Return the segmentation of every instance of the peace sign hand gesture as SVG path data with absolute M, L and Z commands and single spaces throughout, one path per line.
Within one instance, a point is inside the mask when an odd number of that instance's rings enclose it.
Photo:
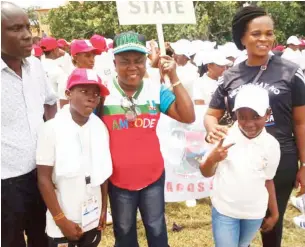
M 210 154 L 208 158 L 208 159 L 214 163 L 217 163 L 224 160 L 227 157 L 228 153 L 228 149 L 234 145 L 236 144 L 234 143 L 232 143 L 225 146 L 223 146 L 224 140 L 224 139 L 225 138 L 221 139 L 217 146 L 214 149 Z

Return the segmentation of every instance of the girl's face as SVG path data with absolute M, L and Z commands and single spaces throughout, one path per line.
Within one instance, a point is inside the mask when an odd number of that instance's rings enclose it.
M 236 111 L 236 114 L 240 130 L 244 133 L 243 134 L 250 139 L 254 138 L 260 134 L 264 127 L 269 115 L 269 112 L 266 112 L 265 116 L 261 117 L 258 113 L 253 110 L 249 108 L 241 108 Z
M 95 58 L 96 54 L 95 53 L 91 51 L 92 52 L 87 52 L 79 53 L 74 56 L 75 65 L 78 69 L 79 68 L 93 69 L 95 62 Z
M 242 39 L 241 40 L 242 43 L 246 48 L 248 55 L 250 55 L 258 57 L 262 57 L 267 56 L 269 52 L 272 48 L 275 40 L 274 29 L 274 24 L 272 19 L 268 16 L 262 16 L 256 18 L 249 22 L 245 33 Z

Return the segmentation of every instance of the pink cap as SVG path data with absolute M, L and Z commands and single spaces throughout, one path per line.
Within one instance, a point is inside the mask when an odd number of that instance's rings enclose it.
M 108 49 L 113 49 L 113 43 L 114 42 L 108 44 Z
M 70 42 L 69 44 L 65 39 L 58 39 L 57 41 L 58 45 L 60 48 L 64 48 L 66 46 L 70 46 Z
M 301 42 L 300 46 L 305 46 L 305 40 L 300 40 Z
M 98 85 L 100 89 L 100 95 L 102 96 L 106 96 L 110 94 L 109 90 L 108 89 L 103 83 L 101 79 L 94 70 L 90 69 L 80 68 L 76 68 L 71 74 L 68 79 L 67 84 L 67 89 L 69 90 L 73 87 L 77 85 Z
M 94 47 L 90 41 L 88 40 L 75 40 L 71 43 L 70 52 L 71 50 L 71 55 L 74 56 L 79 53 L 88 52 L 89 52 L 93 51 L 96 55 L 100 55 L 102 52 L 102 51 Z
M 107 46 L 106 39 L 102 36 L 96 34 L 94 35 L 90 38 L 90 42 L 91 42 L 93 46 L 103 52 L 106 51 L 107 51 Z
M 285 46 L 281 45 L 279 45 L 277 46 L 271 50 L 278 51 L 283 51 L 285 48 Z
M 41 39 L 40 43 L 40 47 L 41 47 L 43 51 L 50 51 L 56 49 L 58 46 L 56 39 L 52 37 L 47 37 L 42 39 Z
M 39 57 L 43 55 L 43 51 L 40 46 L 33 44 L 32 49 L 32 55 L 36 56 L 34 57 Z

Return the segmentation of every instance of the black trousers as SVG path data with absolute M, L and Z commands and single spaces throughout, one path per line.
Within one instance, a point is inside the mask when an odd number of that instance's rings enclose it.
M 263 247 L 281 247 L 282 234 L 283 226 L 283 220 L 287 205 L 288 201 L 289 201 L 290 195 L 293 189 L 298 169 L 298 160 L 297 155 L 293 154 L 282 154 L 280 164 L 275 177 L 274 181 L 279 212 L 279 219 L 273 230 L 267 233 L 262 233 Z
M 46 220 L 46 207 L 42 199 L 37 186 L 37 174 L 35 170 L 27 174 L 17 177 L 1 180 L 1 225 L 2 223 L 1 232 L 1 246 L 6 247 L 47 247 L 47 235 L 45 234 Z M 24 232 L 27 236 L 27 246 L 25 242 Z
M 96 229 L 92 229 L 91 231 L 85 232 L 79 241 L 70 241 L 66 238 L 54 238 L 48 237 L 49 241 L 48 240 L 49 244 L 48 247 L 56 247 L 60 246 L 65 247 L 97 247 L 99 244 L 101 240 L 101 231 L 100 231 Z

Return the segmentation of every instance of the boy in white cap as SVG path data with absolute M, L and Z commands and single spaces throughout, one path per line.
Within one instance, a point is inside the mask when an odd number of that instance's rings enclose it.
M 209 105 L 212 97 L 218 86 L 218 80 L 222 75 L 225 70 L 233 63 L 225 57 L 225 55 L 218 50 L 214 50 L 209 53 L 207 53 L 207 57 L 203 58 L 202 65 L 203 63 L 202 71 L 203 75 L 194 82 L 193 95 L 193 99 L 196 105 Z
M 194 50 L 192 46 L 190 41 L 183 39 L 181 39 L 174 43 L 171 43 L 171 47 L 173 48 L 174 52 L 174 56 L 173 56 L 178 66 L 177 67 L 177 73 L 182 82 L 183 80 L 183 85 L 187 91 L 190 97 L 192 97 L 193 91 L 193 85 L 196 79 L 197 80 L 199 76 L 198 69 L 192 62 L 190 57 L 194 55 Z
M 236 113 L 237 121 L 228 132 L 227 138 L 221 140 L 209 154 L 200 167 L 202 174 L 206 177 L 214 176 L 213 188 L 211 199 L 213 207 L 212 214 L 212 222 L 214 239 L 216 247 L 230 247 L 235 246 L 244 247 L 248 247 L 259 229 L 265 232 L 271 230 L 277 222 L 279 213 L 276 200 L 273 179 L 280 161 L 280 147 L 278 141 L 265 130 L 265 123 L 270 113 L 268 92 L 264 89 L 258 86 L 252 85 L 247 85 L 242 87 L 236 97 L 234 111 Z M 267 217 L 264 219 L 266 212 L 268 207 Z
M 48 121 L 43 125 L 38 137 L 36 157 L 38 176 L 38 186 L 48 209 L 46 216 L 47 220 L 46 229 L 49 247 L 67 246 L 72 247 L 98 247 L 101 237 L 101 231 L 106 225 L 108 179 L 112 173 L 112 163 L 109 145 L 109 134 L 105 125 L 93 112 L 101 99 L 109 94 L 108 90 L 94 71 L 90 69 L 76 68 L 67 80 L 66 95 L 70 104 L 64 106 L 62 110 L 57 113 L 54 119 Z
M 286 59 L 297 64 L 297 65 L 301 67 L 302 70 L 305 70 L 305 59 L 302 55 L 301 51 L 300 50 L 300 46 L 302 43 L 298 38 L 297 36 L 290 36 L 287 41 L 287 47 L 284 51 L 281 57 Z

